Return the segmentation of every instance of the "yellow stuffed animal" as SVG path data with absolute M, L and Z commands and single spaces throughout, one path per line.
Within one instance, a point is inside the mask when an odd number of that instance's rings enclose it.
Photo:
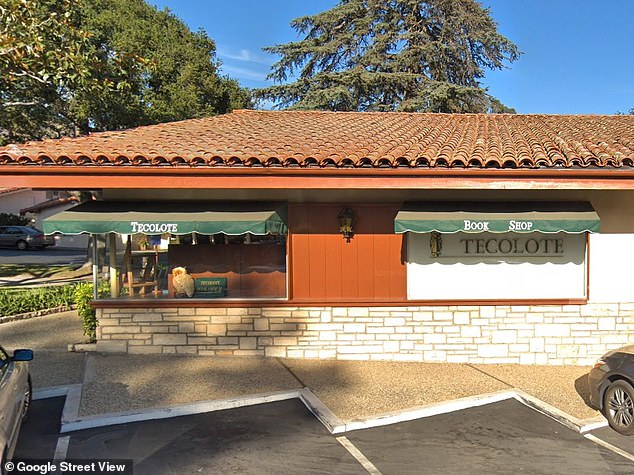
M 172 270 L 173 279 L 172 281 L 175 292 L 176 297 L 182 296 L 186 296 L 191 298 L 194 294 L 195 288 L 194 280 L 190 274 L 188 274 L 187 269 L 183 267 L 177 267 Z

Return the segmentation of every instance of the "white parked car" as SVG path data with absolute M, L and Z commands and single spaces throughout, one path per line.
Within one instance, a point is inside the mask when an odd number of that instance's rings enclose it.
M 26 416 L 31 402 L 32 394 L 32 385 L 27 362 L 33 360 L 33 352 L 29 349 L 16 349 L 11 357 L 1 346 L 0 348 L 0 446 L 1 454 L 0 467 L 4 467 L 5 461 L 10 460 L 13 456 L 23 418 Z

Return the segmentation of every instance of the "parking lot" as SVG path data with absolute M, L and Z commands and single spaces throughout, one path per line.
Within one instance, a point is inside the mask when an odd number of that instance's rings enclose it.
M 15 457 L 25 459 L 52 460 L 57 452 L 57 457 L 78 460 L 105 459 L 134 459 L 134 474 L 266 473 L 329 473 L 354 474 L 373 473 L 394 474 L 421 473 L 480 474 L 500 473 L 565 474 L 575 473 L 628 474 L 634 472 L 634 462 L 513 399 L 411 421 L 336 435 L 330 434 L 303 404 L 296 399 L 201 414 L 95 428 L 59 435 L 59 421 L 63 405 L 63 397 L 34 401 L 31 416 L 23 426 Z M 619 435 L 609 429 L 598 429 L 592 435 L 634 455 L 634 440 Z

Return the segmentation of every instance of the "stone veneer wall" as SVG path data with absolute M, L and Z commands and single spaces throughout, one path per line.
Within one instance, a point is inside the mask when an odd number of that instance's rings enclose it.
M 183 354 L 382 360 L 470 363 L 500 363 L 561 365 L 572 364 L 588 365 L 607 350 L 634 342 L 634 303 L 609 304 L 512 306 L 340 307 L 150 308 L 98 308 L 99 321 L 97 350 L 108 352 L 151 353 L 179 353 Z

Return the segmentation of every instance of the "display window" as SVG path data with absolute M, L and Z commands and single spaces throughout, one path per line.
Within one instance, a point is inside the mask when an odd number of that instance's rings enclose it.
M 408 300 L 487 300 L 586 299 L 587 277 L 586 234 L 570 234 L 563 232 L 549 234 L 541 233 L 484 233 L 472 234 L 460 232 L 452 234 L 428 233 L 407 233 L 407 270 Z

